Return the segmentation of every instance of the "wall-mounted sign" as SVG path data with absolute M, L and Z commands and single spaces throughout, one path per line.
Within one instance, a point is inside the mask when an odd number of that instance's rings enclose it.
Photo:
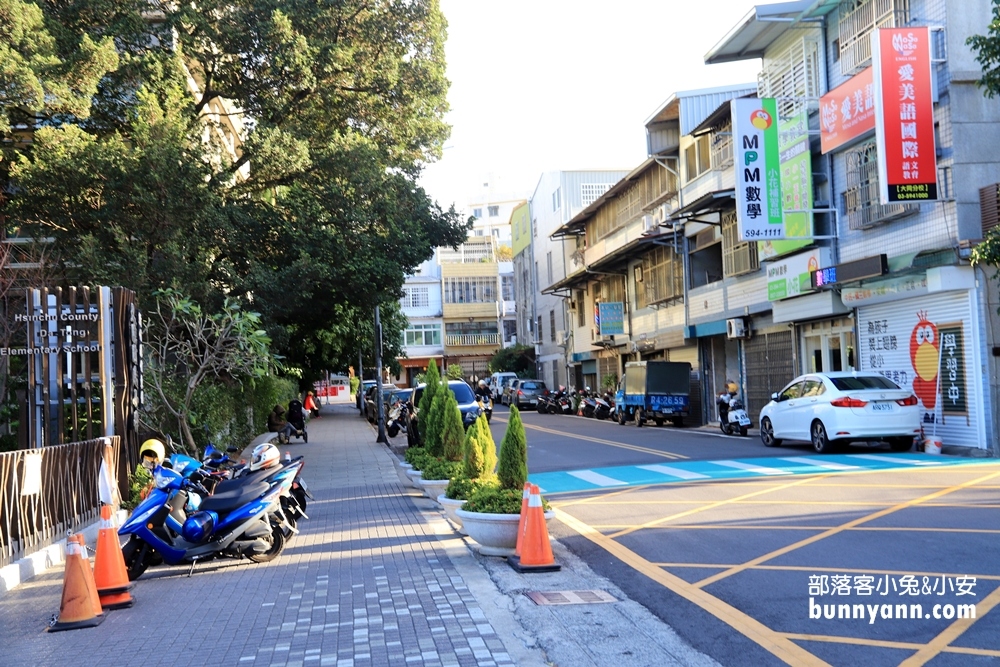
M 622 302 L 598 303 L 598 327 L 600 336 L 609 335 L 624 334 L 624 307 Z
M 926 272 L 921 274 L 910 275 L 871 282 L 859 287 L 842 287 L 841 292 L 841 299 L 845 306 L 852 307 L 897 300 L 904 297 L 919 296 L 928 293 L 928 281 Z
M 888 271 L 887 255 L 883 254 L 833 266 L 820 268 L 811 273 L 811 284 L 814 289 L 838 283 L 846 283 L 885 275 Z
M 873 70 L 876 104 L 876 133 L 881 203 L 937 200 L 937 173 L 933 107 L 930 32 L 928 27 L 878 28 L 872 34 Z
M 787 237 L 798 237 L 799 240 L 763 241 L 758 244 L 758 255 L 761 260 L 788 254 L 813 242 L 807 238 L 813 234 L 813 214 L 805 212 L 813 208 L 813 189 L 808 112 L 804 110 L 796 114 L 778 118 L 780 167 L 780 183 L 784 216 L 784 232 Z
M 873 80 L 873 69 L 869 67 L 820 98 L 820 124 L 821 152 L 825 154 L 858 138 L 875 129 L 875 94 Z
M 741 241 L 760 241 L 782 239 L 785 235 L 783 220 L 780 175 L 780 162 L 776 103 L 774 98 L 740 98 L 731 100 L 731 110 L 734 144 L 738 233 Z
M 776 301 L 797 296 L 814 291 L 815 287 L 811 283 L 811 273 L 816 271 L 824 264 L 829 264 L 830 258 L 828 248 L 815 248 L 808 251 L 790 256 L 779 261 L 771 262 L 766 265 L 768 296 L 768 301 Z

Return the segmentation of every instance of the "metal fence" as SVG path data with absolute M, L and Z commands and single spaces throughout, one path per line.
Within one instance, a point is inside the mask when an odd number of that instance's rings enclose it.
M 120 438 L 114 437 L 34 449 L 0 453 L 0 567 L 51 544 L 65 535 L 97 520 L 100 514 L 99 479 L 102 460 L 108 461 L 112 480 L 118 480 L 117 470 L 119 458 Z M 119 494 L 127 490 L 118 486 Z

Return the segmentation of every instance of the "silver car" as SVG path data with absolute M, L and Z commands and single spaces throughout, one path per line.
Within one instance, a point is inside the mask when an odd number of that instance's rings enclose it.
M 511 384 L 507 396 L 507 405 L 516 405 L 519 409 L 524 406 L 529 406 L 533 408 L 537 405 L 539 395 L 543 394 L 547 391 L 547 387 L 543 381 L 532 379 L 516 379 Z

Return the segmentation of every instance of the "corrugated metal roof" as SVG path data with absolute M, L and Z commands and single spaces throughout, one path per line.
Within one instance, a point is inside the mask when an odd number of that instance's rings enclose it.
M 676 93 L 680 99 L 680 136 L 688 135 L 716 110 L 721 105 L 731 99 L 757 93 L 757 84 L 743 84 L 743 87 L 722 91 L 690 95 Z M 698 91 L 688 91 L 694 93 Z
M 706 64 L 715 64 L 763 57 L 765 50 L 787 30 L 795 28 L 797 23 L 805 19 L 825 15 L 838 5 L 839 0 L 793 0 L 795 1 L 768 4 L 756 6 L 745 16 L 706 54 L 704 60 Z

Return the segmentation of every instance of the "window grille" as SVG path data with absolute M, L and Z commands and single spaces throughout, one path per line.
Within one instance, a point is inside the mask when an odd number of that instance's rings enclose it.
M 514 300 L 514 281 L 513 276 L 501 276 L 501 285 L 502 299 L 505 301 L 510 301 Z
M 732 211 L 722 215 L 721 228 L 723 240 L 723 270 L 725 277 L 735 276 L 759 270 L 759 262 L 757 250 L 757 242 L 739 242 L 736 211 Z
M 591 204 L 611 188 L 612 184 L 583 183 L 581 186 L 581 205 L 585 208 Z
M 840 6 L 839 32 L 841 73 L 846 76 L 853 75 L 871 64 L 871 35 L 876 28 L 904 27 L 910 20 L 909 0 L 845 0 Z
M 875 141 L 870 141 L 846 152 L 846 174 L 847 188 L 842 194 L 844 210 L 849 229 L 855 230 L 866 229 L 875 225 L 915 213 L 920 209 L 916 206 L 897 203 L 886 205 L 880 204 L 879 179 L 877 165 L 877 149 Z
M 549 319 L 550 329 L 549 334 L 550 342 L 556 342 L 556 330 L 555 311 L 550 309 L 549 314 Z
M 445 303 L 450 304 L 475 303 L 496 303 L 496 280 L 492 277 L 450 277 L 444 279 L 444 295 Z
M 765 58 L 764 66 L 758 78 L 758 96 L 762 98 L 778 98 L 784 105 L 793 104 L 792 98 L 818 98 L 821 94 L 820 49 L 818 38 L 804 37 L 773 58 Z M 797 110 L 781 107 L 778 115 L 785 116 L 794 114 Z
M 429 292 L 427 287 L 409 287 L 411 288 L 404 288 L 405 297 L 402 300 L 403 307 L 416 308 L 427 307 L 429 304 Z
M 625 295 L 624 280 L 619 276 L 613 276 L 602 280 L 599 284 L 600 301 L 605 303 L 620 302 L 625 302 Z
M 492 205 L 488 207 L 488 213 L 489 217 L 498 217 L 499 213 L 499 205 Z
M 636 283 L 636 307 L 640 308 L 678 298 L 683 297 L 683 264 L 680 256 L 675 253 L 673 248 L 669 246 L 658 246 L 643 258 L 641 269 L 642 281 Z
M 734 160 L 733 153 L 733 147 L 732 124 L 730 119 L 711 133 L 711 166 L 713 170 L 722 170 L 733 165 Z

